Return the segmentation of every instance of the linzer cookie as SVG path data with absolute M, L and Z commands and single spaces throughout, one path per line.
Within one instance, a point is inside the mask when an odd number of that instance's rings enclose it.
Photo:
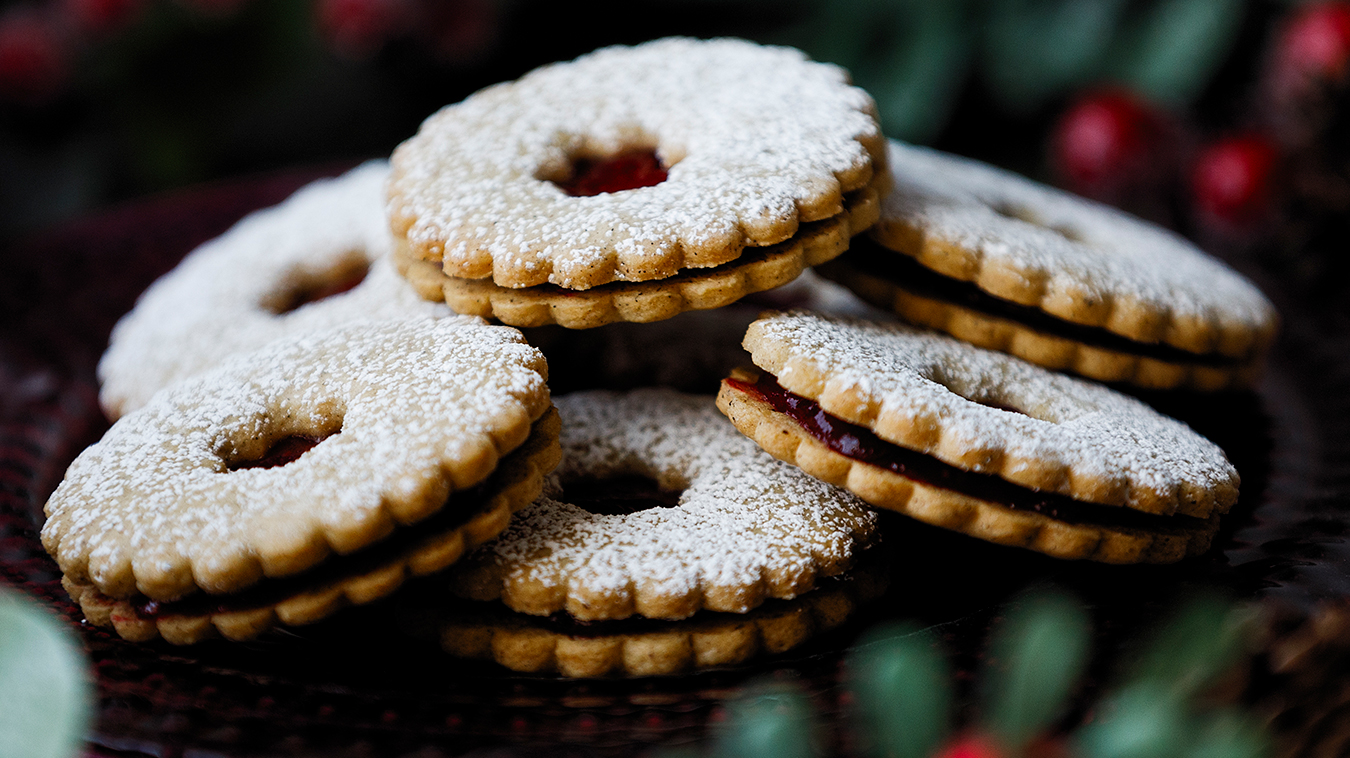
M 760 652 L 783 650 L 782 640 L 809 629 L 834 627 L 879 581 L 840 580 L 877 536 L 875 516 L 857 498 L 770 457 L 741 435 L 718 414 L 711 397 L 684 395 L 667 390 L 643 390 L 625 394 L 594 392 L 561 396 L 563 461 L 541 499 L 520 513 L 500 539 L 486 545 L 446 576 L 455 595 L 480 602 L 467 613 L 448 613 L 441 639 L 451 652 L 492 658 L 513 668 L 578 676 L 659 674 L 737 662 Z M 506 619 L 510 610 L 532 619 L 487 624 L 484 618 Z M 779 600 L 758 617 L 744 615 L 774 600 Z M 705 619 L 687 627 L 666 622 Z M 790 616 L 793 632 L 781 626 Z
M 1126 382 L 1145 387 L 1217 390 L 1250 386 L 1276 330 L 1277 318 L 1272 305 L 1248 280 L 1173 233 L 1106 206 L 1055 190 L 981 163 L 891 141 L 889 162 L 895 185 L 867 242 L 862 242 L 820 271 L 913 323 L 941 330 L 980 346 L 1000 350 L 1050 368 L 1069 370 L 1097 380 Z
M 634 47 L 608 47 L 571 62 L 546 66 L 514 82 L 493 86 L 435 114 L 394 153 L 388 210 L 401 265 L 426 297 L 444 298 L 454 308 L 528 327 L 554 322 L 579 329 L 617 320 L 652 321 L 689 309 L 720 307 L 750 292 L 785 283 L 803 269 L 842 253 L 850 237 L 876 221 L 879 195 L 890 181 L 873 101 L 837 67 L 809 61 L 798 51 L 730 39 L 705 41 L 675 37 Z
M 724 382 L 717 404 L 736 426 L 769 452 L 826 481 L 847 487 L 871 504 L 996 543 L 1024 547 L 1057 557 L 1117 563 L 1172 562 L 1207 549 L 1221 516 L 1236 502 L 1239 477 L 1220 449 L 1185 426 L 1120 393 L 942 336 L 897 324 L 876 324 L 798 312 L 767 316 L 751 325 L 744 343 L 759 371 L 741 372 Z
M 544 474 L 556 464 L 558 424 L 550 403 L 543 358 L 512 329 L 427 320 L 360 322 L 275 343 L 173 386 L 113 425 L 103 439 L 78 456 L 47 504 L 42 542 L 64 572 L 63 582 L 94 625 L 113 626 L 122 637 L 188 644 L 217 634 L 247 640 L 280 623 L 296 625 L 315 621 L 346 605 L 369 602 L 393 591 L 409 576 L 439 571 L 507 526 L 511 512 L 538 497 Z
M 261 347 L 270 341 L 360 319 L 452 316 L 446 307 L 425 302 L 394 270 L 389 259 L 390 240 L 384 215 L 383 184 L 389 169 L 385 162 L 370 162 L 338 178 L 312 183 L 278 206 L 251 214 L 223 235 L 192 251 L 177 268 L 159 279 L 140 297 L 135 308 L 119 321 L 97 370 L 101 381 L 100 403 L 111 419 L 144 405 L 155 392 L 181 379 L 217 365 L 227 356 Z

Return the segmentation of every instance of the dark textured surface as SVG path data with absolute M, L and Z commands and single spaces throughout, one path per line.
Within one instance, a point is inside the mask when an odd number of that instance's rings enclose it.
M 1029 584 L 1050 582 L 1071 589 L 1092 607 L 1098 631 L 1099 670 L 1109 670 L 1119 641 L 1150 621 L 1179 591 L 1215 585 L 1238 597 L 1278 602 L 1297 613 L 1324 599 L 1347 595 L 1350 555 L 1345 539 L 1350 483 L 1350 333 L 1323 317 L 1315 303 L 1280 293 L 1269 281 L 1287 321 L 1270 370 L 1257 392 L 1219 396 L 1145 395 L 1145 399 L 1186 420 L 1224 446 L 1244 477 L 1242 498 L 1208 556 L 1171 567 L 1117 567 L 1059 562 L 1019 550 L 989 545 L 896 518 L 886 518 L 886 540 L 895 562 L 892 591 L 860 621 L 794 654 L 740 669 L 667 679 L 578 683 L 513 675 L 488 665 L 461 663 L 397 632 L 395 603 L 348 611 L 313 627 L 279 631 L 250 644 L 210 643 L 191 648 L 132 644 L 82 624 L 35 536 L 42 502 L 72 457 L 106 428 L 97 407 L 93 369 L 114 321 L 154 277 L 169 269 L 189 248 L 221 231 L 248 210 L 277 202 L 320 170 L 284 174 L 144 201 L 17 245 L 0 262 L 0 579 L 39 598 L 79 629 L 97 669 L 101 713 L 93 741 L 111 754 L 360 756 L 549 755 L 628 755 L 650 744 L 681 744 L 700 739 L 720 700 L 757 674 L 798 677 L 832 725 L 842 710 L 837 682 L 842 652 L 869 620 L 906 617 L 937 626 L 969 682 L 985 629 L 1001 603 Z M 594 363 L 554 360 L 555 385 L 576 387 L 597 381 Z M 711 354 L 738 343 L 743 320 L 717 343 L 701 332 Z M 701 386 L 717 377 L 680 376 L 684 386 Z M 833 743 L 846 751 L 848 740 L 836 729 Z M 568 351 L 565 334 L 550 351 Z M 630 371 L 615 383 L 636 383 Z

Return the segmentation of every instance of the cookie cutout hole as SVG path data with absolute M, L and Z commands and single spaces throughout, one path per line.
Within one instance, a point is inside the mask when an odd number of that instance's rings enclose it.
M 665 181 L 669 171 L 652 148 L 643 148 L 606 156 L 577 157 L 573 159 L 571 176 L 565 180 L 552 182 L 570 196 L 581 197 L 619 192 L 657 185 Z
M 252 469 L 268 469 L 284 466 L 295 461 L 327 439 L 339 432 L 334 432 L 320 436 L 299 434 L 292 434 L 274 441 L 259 458 L 233 461 L 228 464 L 229 471 Z
M 990 206 L 994 211 L 1000 215 L 1055 232 L 1071 242 L 1085 242 L 1084 237 L 1076 230 L 1069 226 L 1049 224 L 1038 214 L 1028 207 L 1011 203 Z
M 283 315 L 299 308 L 351 290 L 361 284 L 369 273 L 369 264 L 364 256 L 352 255 L 331 270 L 317 276 L 301 278 L 298 284 L 284 291 L 263 306 L 277 315 Z
M 624 475 L 600 480 L 581 480 L 565 483 L 561 499 L 594 514 L 601 515 L 625 515 L 655 508 L 669 508 L 678 506 L 683 490 L 663 490 L 654 479 L 638 475 Z

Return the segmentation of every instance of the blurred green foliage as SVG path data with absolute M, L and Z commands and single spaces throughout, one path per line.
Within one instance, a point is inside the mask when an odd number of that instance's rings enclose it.
M 66 628 L 49 613 L 11 591 L 0 588 L 0 755 L 16 758 L 69 758 L 78 754 L 91 717 L 93 693 L 85 655 Z
M 1066 94 L 1093 84 L 1123 85 L 1166 105 L 1180 106 L 1194 100 L 1234 46 L 1247 6 L 1247 0 L 845 0 L 818 3 L 799 25 L 785 33 L 783 41 L 801 47 L 818 59 L 836 62 L 852 70 L 858 84 L 871 92 L 878 101 L 884 130 L 893 137 L 919 142 L 931 140 L 947 121 L 961 91 L 973 74 L 1005 111 L 1014 116 L 1027 114 Z

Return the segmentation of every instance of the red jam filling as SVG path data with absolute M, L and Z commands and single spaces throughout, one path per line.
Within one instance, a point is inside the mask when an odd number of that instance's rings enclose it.
M 293 311 L 305 305 L 344 293 L 353 289 L 364 281 L 369 271 L 369 267 L 361 267 L 342 276 L 319 283 L 314 286 L 296 291 L 290 295 L 285 304 L 277 313 L 282 314 Z
M 574 197 L 591 196 L 653 186 L 666 180 L 668 173 L 653 150 L 638 150 L 599 159 L 582 158 L 575 162 L 573 176 L 566 181 L 555 183 L 567 194 Z
M 272 444 L 262 457 L 255 460 L 244 461 L 230 464 L 229 470 L 233 471 L 245 469 L 272 468 L 286 465 L 298 459 L 332 434 L 321 437 L 306 435 L 293 435 L 280 439 Z
M 962 470 L 931 457 L 882 440 L 871 431 L 828 414 L 815 401 L 793 394 L 782 387 L 772 375 L 765 374 L 754 384 L 731 378 L 723 380 L 738 391 L 758 398 L 776 411 L 789 417 L 805 431 L 833 451 L 848 458 L 886 470 L 914 481 L 971 496 L 1016 510 L 1032 511 L 1064 522 L 1172 533 L 1177 529 L 1196 529 L 1207 523 L 1203 519 L 1178 515 L 1165 516 L 1143 513 L 1126 508 L 1081 502 L 1056 493 L 1040 492 L 1020 486 L 996 476 Z
M 655 481 L 644 476 L 628 475 L 601 480 L 581 480 L 564 484 L 562 499 L 591 513 L 602 515 L 625 515 L 650 509 L 676 507 L 682 491 L 661 489 Z

